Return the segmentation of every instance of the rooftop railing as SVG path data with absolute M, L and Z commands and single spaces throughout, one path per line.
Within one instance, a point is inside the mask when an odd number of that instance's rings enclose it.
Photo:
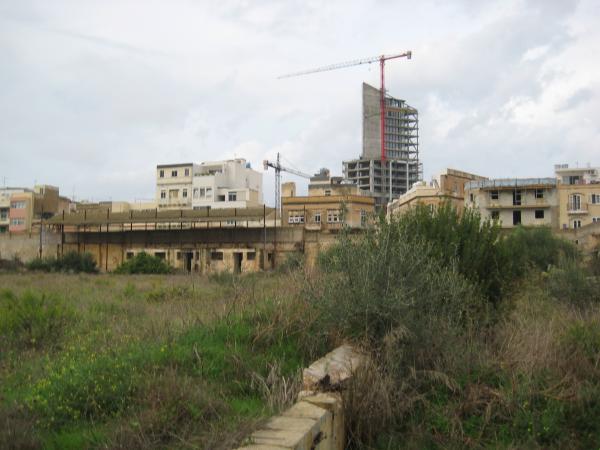
M 513 187 L 542 186 L 556 187 L 558 181 L 554 178 L 533 178 L 511 179 L 498 179 L 486 180 L 470 181 L 465 184 L 465 188 L 469 189 L 503 187 Z

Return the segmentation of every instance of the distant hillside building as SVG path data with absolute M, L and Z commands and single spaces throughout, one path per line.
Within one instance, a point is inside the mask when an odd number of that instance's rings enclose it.
M 381 143 L 380 90 L 363 82 L 363 146 L 361 156 L 357 159 L 343 162 L 344 178 L 357 184 L 360 189 L 367 191 L 376 199 L 376 206 L 383 207 L 391 200 L 407 192 L 413 184 L 421 178 L 419 152 L 418 111 L 403 101 L 386 95 L 385 136 L 385 146 L 386 160 L 382 162 L 381 153 Z M 390 178 L 390 162 L 391 164 L 391 181 Z
M 262 174 L 252 169 L 245 159 L 236 159 L 213 162 L 173 164 L 158 165 L 156 169 L 156 200 L 159 209 L 197 209 L 206 207 L 217 208 L 243 208 L 261 205 L 263 200 L 262 187 Z

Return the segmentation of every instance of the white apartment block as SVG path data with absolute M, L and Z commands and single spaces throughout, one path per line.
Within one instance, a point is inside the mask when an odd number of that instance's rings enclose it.
M 157 181 L 156 196 L 159 209 L 197 209 L 208 207 L 215 209 L 230 208 L 243 208 L 261 205 L 263 201 L 262 184 L 262 173 L 252 169 L 245 159 L 235 159 L 197 164 L 193 163 L 181 164 L 169 164 L 157 166 Z

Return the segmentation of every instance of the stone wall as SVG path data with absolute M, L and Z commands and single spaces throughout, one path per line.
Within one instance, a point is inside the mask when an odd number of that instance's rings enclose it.
M 364 362 L 364 356 L 349 346 L 341 346 L 320 359 L 303 371 L 303 390 L 299 395 L 298 402 L 281 414 L 272 418 L 263 426 L 249 436 L 238 450 L 344 450 L 346 442 L 342 398 L 339 392 L 347 382 L 359 365 Z
M 26 262 L 39 256 L 40 254 L 40 233 L 25 233 L 4 233 L 0 234 L 0 259 L 12 259 L 17 258 L 24 262 Z M 42 246 L 42 255 L 47 256 L 51 255 L 56 256 L 60 249 L 60 234 L 44 230 L 41 240 Z

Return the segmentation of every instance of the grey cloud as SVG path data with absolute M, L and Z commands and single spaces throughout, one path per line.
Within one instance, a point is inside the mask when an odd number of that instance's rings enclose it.
M 564 103 L 557 111 L 566 111 L 577 107 L 583 103 L 591 100 L 595 97 L 595 93 L 592 89 L 588 88 L 582 88 L 577 91 L 567 99 Z

